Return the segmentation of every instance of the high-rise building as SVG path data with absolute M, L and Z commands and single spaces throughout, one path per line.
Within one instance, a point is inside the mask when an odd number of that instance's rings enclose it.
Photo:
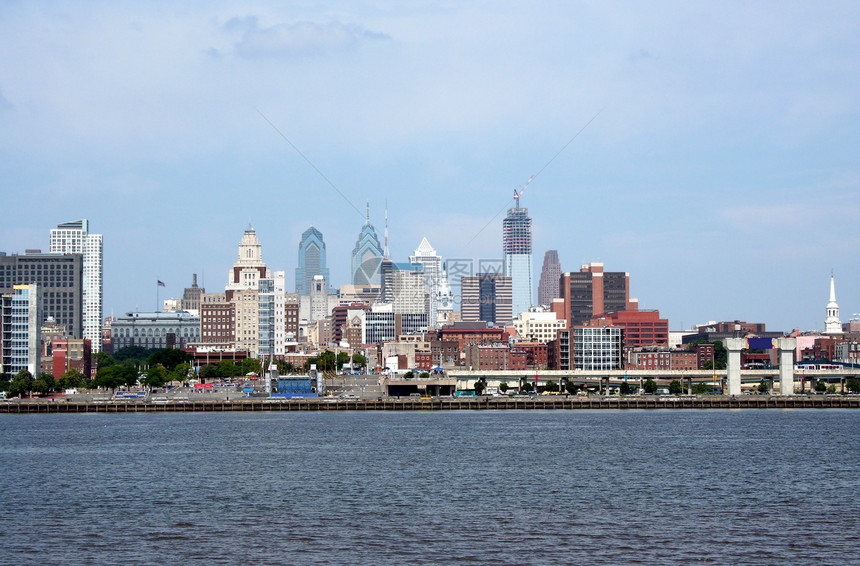
M 425 236 L 409 260 L 413 264 L 418 264 L 423 265 L 425 302 L 425 311 L 428 315 L 428 319 L 431 326 L 438 325 L 439 294 L 442 272 L 442 262 L 441 258 Z
M 830 294 L 828 303 L 826 307 L 826 311 L 825 328 L 824 333 L 830 335 L 840 335 L 843 333 L 842 326 L 840 319 L 839 307 L 836 301 L 835 290 L 835 283 L 833 274 L 831 274 L 830 289 Z
M 50 231 L 50 252 L 62 254 L 79 254 L 83 255 L 82 312 L 83 337 L 90 340 L 93 354 L 101 351 L 102 340 L 103 308 L 102 304 L 103 286 L 103 236 L 99 234 L 91 234 L 88 230 L 88 219 L 60 224 Z
M 202 296 L 205 294 L 205 289 L 197 286 L 197 273 L 193 274 L 191 287 L 185 288 L 183 294 L 183 295 L 179 309 L 199 314 Z
M 532 286 L 532 219 L 528 215 L 527 209 L 519 207 L 519 199 L 517 198 L 515 208 L 509 209 L 506 217 L 503 221 L 503 250 L 505 262 L 505 275 L 511 278 L 512 300 L 512 314 L 516 315 L 529 310 L 533 303 Z
M 366 221 L 362 228 L 352 253 L 352 283 L 359 286 L 380 285 L 381 279 L 380 271 L 381 261 L 383 257 L 383 250 L 369 217 L 369 205 L 367 206 Z
M 381 266 L 382 279 L 381 302 L 393 304 L 394 313 L 426 313 L 426 303 L 425 280 L 422 264 L 410 263 L 395 263 L 388 259 L 383 259 Z
M 298 266 L 295 270 L 295 285 L 296 293 L 300 295 L 309 295 L 314 275 L 323 275 L 328 282 L 329 278 L 329 270 L 326 266 L 326 249 L 322 233 L 312 226 L 303 233 L 298 249 Z
M 238 247 L 238 259 L 228 274 L 228 283 L 225 289 L 226 300 L 234 304 L 235 312 L 235 349 L 248 352 L 249 356 L 256 357 L 259 345 L 259 327 L 258 323 L 259 307 L 259 281 L 270 277 L 270 273 L 262 259 L 261 245 L 253 229 L 250 225 L 245 231 Z
M 493 273 L 480 273 L 474 276 L 468 276 L 461 278 L 462 318 L 464 322 L 482 321 L 502 327 L 511 325 L 512 319 L 512 312 L 511 308 L 512 300 L 511 277 Z
M 235 304 L 227 300 L 225 293 L 206 293 L 201 297 L 200 314 L 200 345 L 211 349 L 224 350 L 232 350 L 235 346 Z
M 596 326 L 598 327 L 583 326 L 573 328 L 573 369 L 580 370 L 618 370 L 623 368 L 623 329 L 616 327 Z
M 0 299 L 0 353 L 0 371 L 13 375 L 25 368 L 35 378 L 40 373 L 41 349 L 41 333 L 42 319 L 40 289 L 37 283 L 27 285 L 14 285 L 10 293 L 4 293 Z
M 563 311 L 570 327 L 585 324 L 594 316 L 617 311 L 637 310 L 638 301 L 629 298 L 629 274 L 625 272 L 604 272 L 603 263 L 591 263 L 581 266 L 580 272 L 566 273 L 561 276 L 559 293 L 564 302 Z
M 552 300 L 559 297 L 559 282 L 561 274 L 561 267 L 557 250 L 547 250 L 545 254 L 538 290 L 538 304 L 545 306 L 551 306 Z
M 58 325 L 65 327 L 68 338 L 79 339 L 83 337 L 82 287 L 83 255 L 78 253 L 60 254 L 44 254 L 36 250 L 29 250 L 23 255 L 10 255 L 0 252 L 0 292 L 11 293 L 15 285 L 37 284 L 41 295 L 41 308 L 44 320 L 51 316 Z M 101 336 L 97 342 L 101 344 Z
M 436 300 L 437 310 L 437 314 L 434 327 L 439 328 L 444 324 L 448 324 L 452 322 L 454 307 L 454 297 L 447 276 L 447 271 L 443 269 L 438 288 Z M 433 325 L 434 321 L 429 321 Z

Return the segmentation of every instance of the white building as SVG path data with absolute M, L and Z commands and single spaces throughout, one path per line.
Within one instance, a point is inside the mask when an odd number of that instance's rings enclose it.
M 420 264 L 423 266 L 425 303 L 425 311 L 428 315 L 428 319 L 431 325 L 436 325 L 438 318 L 439 302 L 440 298 L 439 294 L 442 275 L 442 260 L 425 236 L 409 260 L 413 264 Z
M 831 273 L 830 292 L 829 302 L 826 307 L 826 311 L 825 328 L 824 333 L 828 335 L 839 335 L 843 334 L 842 325 L 840 318 L 839 307 L 836 301 L 834 276 Z
M 149 349 L 172 348 L 185 348 L 191 343 L 200 342 L 200 318 L 184 311 L 170 312 L 130 312 L 117 318 L 111 324 L 111 340 L 115 349 L 133 346 L 137 346 Z
M 83 255 L 82 295 L 82 315 L 83 337 L 91 341 L 92 354 L 102 350 L 102 329 L 103 261 L 103 238 L 101 234 L 89 234 L 88 229 L 88 219 L 59 224 L 57 228 L 50 231 L 50 253 L 78 253 Z
M 527 341 L 536 342 L 544 344 L 556 339 L 559 331 L 566 329 L 566 320 L 562 319 L 558 319 L 555 312 L 534 312 L 529 311 L 521 313 L 512 323 L 516 330 L 518 338 Z
M 0 363 L 0 371 L 13 375 L 26 368 L 34 378 L 39 376 L 40 368 L 42 313 L 40 292 L 37 283 L 28 285 L 14 285 L 11 294 L 3 295 L 0 322 L 2 341 L 2 363 Z

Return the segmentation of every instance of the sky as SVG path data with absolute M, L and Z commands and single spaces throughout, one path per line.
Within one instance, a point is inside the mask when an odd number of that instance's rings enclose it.
M 500 259 L 501 222 L 514 191 L 536 175 L 520 201 L 534 219 L 534 296 L 545 250 L 558 249 L 563 271 L 578 271 L 580 264 L 602 260 L 607 271 L 629 271 L 631 292 L 643 309 L 658 309 L 675 330 L 714 320 L 765 322 L 770 330 L 823 329 L 832 269 L 843 322 L 860 312 L 860 234 L 860 3 L 847 2 L 384 2 L 29 2 L 0 0 L 0 167 L 4 220 L 0 228 L 0 251 L 48 250 L 49 231 L 59 223 L 87 218 L 92 232 L 104 235 L 104 315 L 155 309 L 157 298 L 179 297 L 195 272 L 209 293 L 223 291 L 244 229 L 254 226 L 268 267 L 284 271 L 292 288 L 300 236 L 311 224 L 323 232 L 333 285 L 350 283 L 350 254 L 364 220 L 365 202 L 380 236 L 387 201 L 391 255 L 404 262 L 425 236 L 445 259 Z

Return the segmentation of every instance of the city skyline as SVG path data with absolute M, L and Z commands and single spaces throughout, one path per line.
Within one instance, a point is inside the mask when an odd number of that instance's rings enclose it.
M 854 148 L 858 147 L 858 7 L 845 1 L 809 9 L 802 3 L 784 3 L 777 18 L 771 8 L 737 4 L 628 7 L 621 11 L 612 6 L 496 5 L 489 20 L 486 6 L 373 7 L 340 3 L 287 8 L 262 3 L 250 14 L 227 4 L 201 4 L 180 14 L 165 3 L 142 8 L 95 4 L 67 8 L 6 5 L 1 10 L 0 173 L 8 190 L 7 209 L 32 211 L 11 217 L 0 232 L 6 253 L 49 248 L 46 232 L 60 223 L 83 217 L 104 239 L 104 316 L 152 306 L 156 279 L 168 284 L 162 295 L 178 296 L 194 271 L 208 288 L 219 288 L 243 228 L 251 221 L 266 249 L 266 264 L 292 274 L 301 233 L 312 224 L 325 235 L 332 285 L 349 282 L 350 253 L 363 220 L 363 202 L 372 201 L 374 226 L 381 229 L 383 202 L 388 199 L 391 256 L 403 262 L 425 236 L 444 258 L 499 259 L 501 217 L 492 218 L 531 175 L 538 174 L 522 198 L 534 222 L 533 250 L 558 249 L 564 273 L 594 261 L 631 274 L 632 290 L 644 309 L 658 308 L 674 330 L 713 320 L 761 320 L 773 329 L 823 329 L 830 270 L 834 269 L 843 322 L 858 312 L 856 252 L 860 240 L 850 229 L 860 213 L 860 178 Z M 602 108 L 600 115 L 560 154 L 559 150 Z M 278 130 L 301 151 L 313 167 L 278 134 Z

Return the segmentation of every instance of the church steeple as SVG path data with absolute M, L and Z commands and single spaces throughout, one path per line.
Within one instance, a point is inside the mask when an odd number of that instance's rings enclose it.
M 835 284 L 833 272 L 831 272 L 830 292 L 829 301 L 826 307 L 826 311 L 825 328 L 824 333 L 829 335 L 842 334 L 842 325 L 839 316 L 839 308 L 836 301 L 835 288 Z

